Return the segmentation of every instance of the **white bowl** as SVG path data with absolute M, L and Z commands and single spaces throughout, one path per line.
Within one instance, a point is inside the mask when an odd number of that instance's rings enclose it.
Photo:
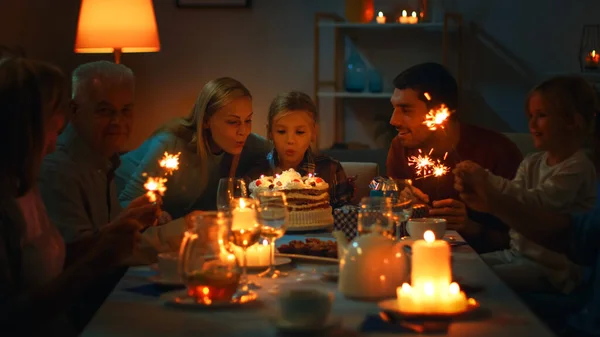
M 434 233 L 436 239 L 441 240 L 444 236 L 446 229 L 447 223 L 445 219 L 437 218 L 419 218 L 415 219 L 410 219 L 406 225 L 406 229 L 411 238 L 415 240 L 424 239 L 424 234 L 428 229 Z

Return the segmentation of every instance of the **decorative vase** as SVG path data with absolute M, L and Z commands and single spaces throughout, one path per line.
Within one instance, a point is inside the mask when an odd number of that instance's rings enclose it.
M 365 86 L 367 81 L 367 68 L 364 62 L 358 53 L 352 52 L 349 57 L 346 63 L 345 76 L 345 87 L 346 91 L 351 92 L 361 92 L 365 90 Z
M 374 0 L 346 0 L 345 3 L 346 9 L 345 7 L 346 20 L 350 22 L 361 23 L 368 23 L 372 21 L 374 17 Z

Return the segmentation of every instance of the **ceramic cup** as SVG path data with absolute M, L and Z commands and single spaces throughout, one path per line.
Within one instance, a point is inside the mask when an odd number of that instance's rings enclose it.
M 157 264 L 159 272 L 162 278 L 166 280 L 181 280 L 178 271 L 178 252 L 168 252 L 166 253 L 158 253 L 158 260 Z
M 442 239 L 445 233 L 447 224 L 445 219 L 437 218 L 418 218 L 416 219 L 410 219 L 406 226 L 407 231 L 411 238 L 415 240 L 423 239 L 424 234 L 427 230 L 431 230 L 434 234 L 436 239 Z
M 317 286 L 303 285 L 295 285 L 290 287 L 286 287 L 282 289 L 278 296 L 278 301 L 282 319 L 290 324 L 301 326 L 307 326 L 314 327 L 323 326 L 329 317 L 333 302 L 333 293 Z

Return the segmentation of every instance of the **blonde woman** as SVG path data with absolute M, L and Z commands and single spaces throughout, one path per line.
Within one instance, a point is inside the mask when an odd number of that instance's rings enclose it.
M 251 132 L 253 112 L 251 95 L 247 88 L 235 79 L 225 77 L 210 81 L 202 89 L 190 114 L 186 117 L 176 119 L 162 126 L 137 149 L 122 156 L 116 179 L 121 205 L 126 206 L 135 198 L 145 193 L 144 184 L 148 175 L 159 175 L 163 172 L 158 163 L 165 152 L 175 154 L 180 152 L 180 168 L 168 177 L 167 189 L 163 199 L 163 210 L 174 219 L 182 217 L 193 210 L 205 210 L 216 209 L 216 193 L 219 179 L 223 177 L 241 175 L 249 170 L 249 165 L 260 157 L 264 157 L 270 150 L 270 143 L 263 138 Z

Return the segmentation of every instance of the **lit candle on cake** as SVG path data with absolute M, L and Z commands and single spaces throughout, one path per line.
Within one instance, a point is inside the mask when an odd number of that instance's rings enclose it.
M 397 300 L 401 312 L 413 314 L 439 314 L 444 315 L 463 313 L 467 308 L 469 302 L 457 283 L 451 282 L 452 276 L 450 261 L 451 252 L 449 244 L 443 240 L 436 240 L 433 231 L 425 231 L 424 240 L 418 240 L 413 243 L 412 248 L 413 253 L 412 260 L 411 282 L 412 286 L 406 283 L 397 288 Z
M 250 267 L 264 266 L 268 266 L 270 262 L 270 250 L 269 243 L 266 239 L 251 246 L 247 250 L 247 266 Z M 242 265 L 243 261 L 243 250 L 239 247 L 233 245 L 233 250 L 239 264 Z

